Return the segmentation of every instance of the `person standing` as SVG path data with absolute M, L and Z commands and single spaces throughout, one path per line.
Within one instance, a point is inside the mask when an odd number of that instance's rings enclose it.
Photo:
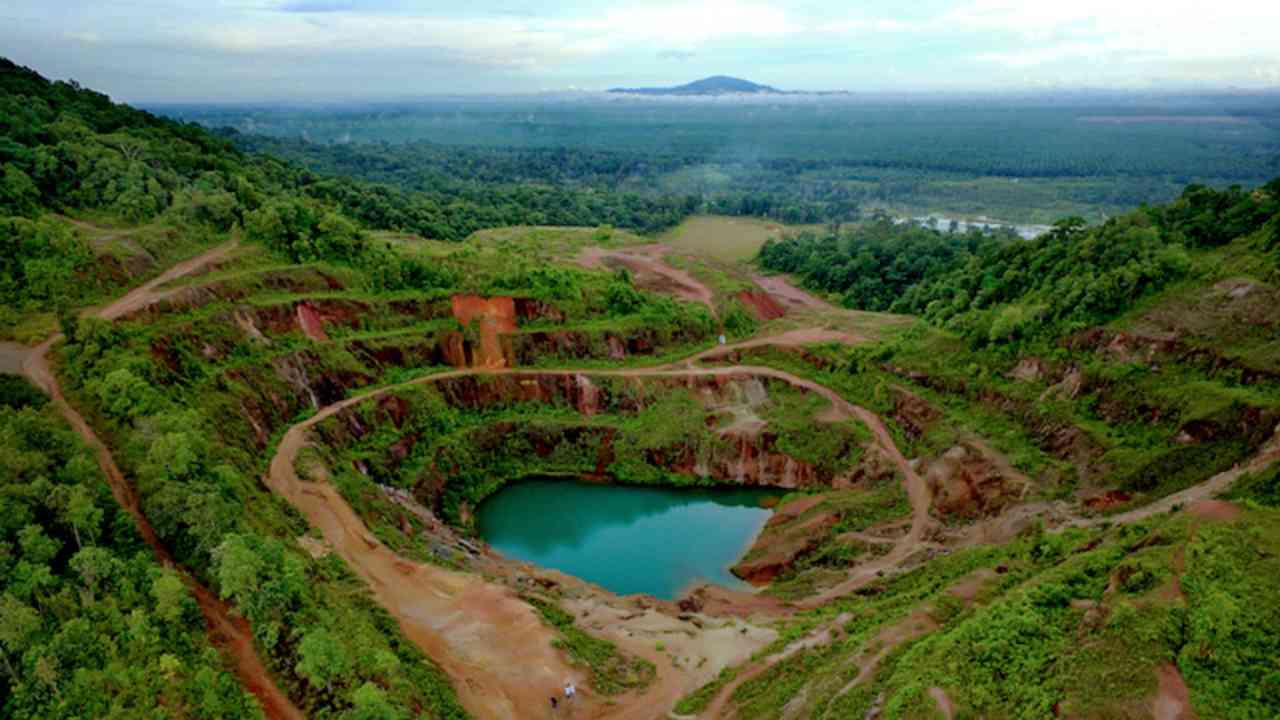
M 567 680 L 564 687 L 564 695 L 565 699 L 566 713 L 571 716 L 574 714 L 573 709 L 573 702 L 576 697 L 576 688 L 571 680 Z

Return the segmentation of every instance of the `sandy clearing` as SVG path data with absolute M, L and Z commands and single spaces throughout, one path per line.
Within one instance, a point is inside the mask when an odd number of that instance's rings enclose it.
M 0 342 L 0 373 L 15 375 L 23 375 L 23 367 L 33 348 L 22 344 L 11 342 Z
M 403 632 L 449 675 L 463 705 L 479 718 L 528 717 L 526 709 L 541 708 L 567 679 L 585 686 L 586 675 L 568 665 L 567 660 L 551 646 L 555 636 L 532 609 L 507 588 L 479 577 L 403 559 L 376 539 L 336 490 L 326 483 L 306 482 L 294 471 L 298 452 L 306 445 L 309 428 L 352 403 L 331 405 L 305 422 L 291 427 L 282 439 L 267 476 L 267 485 L 302 513 L 312 527 L 320 532 L 328 546 L 367 584 L 375 599 L 397 619 Z M 591 698 L 584 696 L 580 705 L 592 707 Z

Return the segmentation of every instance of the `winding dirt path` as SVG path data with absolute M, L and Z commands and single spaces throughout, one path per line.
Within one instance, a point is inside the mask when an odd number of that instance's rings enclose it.
M 1078 518 L 1070 521 L 1063 527 L 1097 527 L 1110 524 L 1129 524 L 1141 521 L 1153 515 L 1172 511 L 1176 508 L 1190 508 L 1198 503 L 1209 500 L 1228 489 L 1243 475 L 1261 472 L 1280 460 L 1280 426 L 1276 427 L 1274 435 L 1256 454 L 1245 463 L 1213 476 L 1205 481 L 1139 508 L 1114 515 L 1089 518 Z
M 843 312 L 843 310 L 793 285 L 784 275 L 772 275 L 754 274 L 750 277 L 761 288 L 778 299 L 785 305 L 793 309 L 804 309 L 831 312 Z
M 381 605 L 397 618 L 404 632 L 450 675 L 465 707 L 479 718 L 527 717 L 525 708 L 542 707 L 549 691 L 568 678 L 583 679 L 552 647 L 553 633 L 510 589 L 473 576 L 403 559 L 372 536 L 359 516 L 330 484 L 303 481 L 296 472 L 297 458 L 312 428 L 341 411 L 405 387 L 470 376 L 564 376 L 654 378 L 708 377 L 768 377 L 817 394 L 828 400 L 838 417 L 857 417 L 868 424 L 882 450 L 900 467 L 914 510 L 912 529 L 889 554 L 822 596 L 827 599 L 859 586 L 911 554 L 928 521 L 930 495 L 924 482 L 906 462 L 879 416 L 848 402 L 826 386 L 771 367 L 743 365 L 711 368 L 692 367 L 697 358 L 768 343 L 768 338 L 715 348 L 675 365 L 611 370 L 470 368 L 444 372 L 368 392 L 331 405 L 287 430 L 269 467 L 266 484 L 300 511 L 342 558 L 366 582 Z M 659 662 L 656 683 L 642 695 L 617 698 L 611 707 L 584 697 L 589 717 L 643 719 L 660 716 L 693 687 L 666 662 Z M 621 643 L 625 649 L 647 657 L 647 652 Z M 805 330 L 788 341 L 811 337 Z
M 644 289 L 673 294 L 686 300 L 703 303 L 715 317 L 714 292 L 686 271 L 675 268 L 663 261 L 663 257 L 671 247 L 661 244 L 628 247 L 624 250 L 609 250 L 598 247 L 586 247 L 577 258 L 577 262 L 584 267 L 591 268 L 613 265 L 620 265 L 635 273 L 637 284 Z
M 160 541 L 149 521 L 142 512 L 138 496 L 115 462 L 110 451 L 79 412 L 67 402 L 48 361 L 48 351 L 64 336 L 57 334 L 23 354 L 21 366 L 23 375 L 46 393 L 64 418 L 94 453 L 99 466 L 106 477 L 115 500 L 132 518 L 140 534 L 160 564 L 176 569 L 195 598 L 205 619 L 207 632 L 213 645 L 218 648 L 244 687 L 256 697 L 267 718 L 274 720 L 301 720 L 305 717 L 275 683 L 256 651 L 251 629 L 244 619 L 233 614 L 230 606 L 205 587 L 185 568 L 178 564 Z M 81 315 L 112 319 L 155 302 L 166 293 L 157 290 L 161 285 L 204 268 L 225 258 L 238 244 L 232 241 L 177 265 L 106 306 L 86 311 Z M 15 355 L 20 351 L 8 347 L 5 353 Z
M 240 246 L 237 240 L 231 240 L 204 253 L 174 265 L 156 277 L 132 290 L 120 298 L 102 307 L 85 311 L 84 315 L 90 315 L 109 320 L 114 320 L 160 301 L 171 295 L 178 290 L 159 290 L 160 287 L 173 281 L 200 271 L 224 260 Z

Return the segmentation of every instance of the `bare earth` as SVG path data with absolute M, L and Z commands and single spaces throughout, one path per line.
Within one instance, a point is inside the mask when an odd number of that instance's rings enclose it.
M 295 506 L 324 537 L 326 541 L 370 587 L 380 604 L 398 619 L 404 632 L 452 677 L 464 705 L 479 718 L 525 717 L 519 708 L 540 707 L 549 692 L 568 678 L 583 679 L 550 644 L 555 636 L 511 590 L 472 575 L 405 560 L 375 539 L 343 498 L 329 484 L 305 482 L 296 473 L 297 457 L 312 427 L 345 408 L 377 398 L 397 388 L 381 388 L 331 405 L 287 431 L 270 466 L 267 485 Z M 666 366 L 662 367 L 596 371 L 473 368 L 437 374 L 406 383 L 412 385 L 471 375 L 564 375 L 650 377 L 731 376 L 773 378 L 823 396 L 848 417 L 857 417 L 868 423 L 883 449 L 901 470 L 916 512 L 913 528 L 888 555 L 854 572 L 849 580 L 808 603 L 813 606 L 862 585 L 912 552 L 928 518 L 929 495 L 923 480 L 912 470 L 877 416 L 840 398 L 836 393 L 816 383 L 774 368 L 754 366 L 708 368 Z M 581 704 L 590 708 L 590 717 L 639 719 L 661 716 L 678 698 L 704 683 L 727 663 L 749 658 L 750 648 L 722 645 L 732 634 L 717 638 L 714 633 L 688 633 L 701 639 L 680 649 L 685 653 L 716 657 L 697 673 L 681 672 L 661 655 L 654 657 L 652 641 L 633 643 L 634 621 L 610 623 L 614 640 L 626 651 L 652 659 L 658 667 L 658 680 L 643 695 L 618 698 L 613 706 L 595 705 L 599 700 L 585 696 Z M 815 336 L 826 339 L 825 331 L 807 331 L 786 340 Z M 740 349 L 740 344 L 716 349 Z
M 1171 663 L 1166 663 L 1157 668 L 1158 685 L 1156 697 L 1152 701 L 1152 715 L 1155 720 L 1194 720 L 1197 716 L 1191 705 L 1189 690 L 1176 666 Z
M 604 266 L 622 266 L 634 273 L 637 285 L 645 289 L 672 294 L 687 300 L 704 304 L 715 314 L 714 295 L 710 289 L 687 272 L 673 267 L 661 259 L 670 248 L 664 244 L 629 247 L 625 250 L 609 250 L 598 247 L 586 247 L 577 258 L 578 264 L 588 268 L 598 268 Z
M 790 308 L 826 311 L 841 311 L 833 305 L 794 286 L 786 277 L 778 275 L 764 275 L 756 274 L 751 277 L 760 287 L 777 298 Z

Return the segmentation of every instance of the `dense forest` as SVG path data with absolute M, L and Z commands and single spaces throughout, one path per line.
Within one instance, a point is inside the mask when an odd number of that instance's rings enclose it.
M 174 717 L 253 718 L 262 714 L 234 677 L 223 669 L 220 659 L 205 637 L 201 615 L 178 574 L 156 562 L 129 518 L 117 505 L 92 455 L 40 393 L 20 379 L 0 375 L 0 671 L 0 714 L 8 718 L 149 717 L 164 713 Z
M 447 183 L 420 191 L 325 175 L 264 155 L 249 155 L 199 127 L 168 120 L 112 102 L 108 97 L 70 83 L 52 82 L 0 58 L 0 229 L 0 323 L 14 323 L 21 309 L 78 306 L 111 286 L 94 267 L 94 252 L 84 237 L 46 214 L 94 215 L 115 223 L 154 223 L 178 228 L 193 244 L 240 226 L 255 232 L 264 231 L 263 213 L 279 217 L 282 204 L 292 208 L 290 218 L 308 226 L 308 235 L 322 226 L 339 235 L 357 233 L 353 220 L 363 228 L 401 231 L 438 239 L 461 240 L 478 229 L 519 224 L 612 226 L 650 232 L 672 226 L 694 209 L 687 199 L 673 196 L 651 197 L 548 184 L 529 184 L 497 179 Z M 339 212 L 349 220 L 321 223 Z M 290 229 L 274 226 L 288 236 Z M 329 169 L 350 170 L 339 164 Z
M 256 210 L 265 196 L 283 192 L 339 209 L 371 228 L 415 232 L 431 238 L 458 240 L 481 228 L 519 224 L 610 225 L 650 232 L 674 225 L 691 210 L 683 198 L 657 198 L 546 185 L 530 186 L 511 178 L 449 183 L 410 192 L 367 182 L 336 180 L 268 157 L 241 153 L 231 142 L 191 125 L 167 120 L 111 102 L 109 98 L 71 83 L 50 83 L 31 71 L 0 59 L 0 160 L 4 168 L 0 184 L 0 216 L 34 218 L 42 211 L 104 211 L 124 222 L 137 223 L 164 217 L 221 232 L 243 221 L 246 213 Z M 6 234 L 6 241 L 23 245 L 57 243 L 40 229 L 18 222 Z M 16 263 L 22 254 L 5 252 L 5 262 Z M 27 273 L 16 267 L 8 273 L 25 279 Z
M 1274 94 L 1131 98 L 1101 95 L 1008 97 L 761 99 L 740 102 L 625 100 L 612 96 L 445 99 L 400 104 L 344 105 L 302 109 L 277 106 L 163 106 L 155 110 L 216 128 L 235 128 L 246 146 L 266 148 L 318 170 L 336 171 L 413 190 L 437 189 L 470 179 L 554 183 L 654 196 L 696 196 L 701 211 L 762 216 L 793 223 L 847 221 L 878 208 L 901 214 L 941 213 L 1045 224 L 1070 214 L 1097 221 L 1141 204 L 1172 201 L 1188 183 L 1257 185 L 1280 173 L 1280 119 Z
M 764 245 L 758 259 L 764 269 L 798 274 L 807 287 L 839 296 L 849 308 L 916 314 L 956 331 L 977 344 L 1004 343 L 1034 336 L 1048 337 L 1109 320 L 1138 300 L 1183 277 L 1190 267 L 1186 250 L 1220 246 L 1236 238 L 1257 234 L 1258 250 L 1280 254 L 1280 179 L 1252 192 L 1235 187 L 1222 191 L 1192 185 L 1170 205 L 1144 208 L 1091 227 L 1078 217 L 1061 220 L 1049 233 L 1027 242 L 1013 235 L 971 231 L 960 235 L 914 223 L 896 224 L 884 218 L 821 236 L 810 232 Z

